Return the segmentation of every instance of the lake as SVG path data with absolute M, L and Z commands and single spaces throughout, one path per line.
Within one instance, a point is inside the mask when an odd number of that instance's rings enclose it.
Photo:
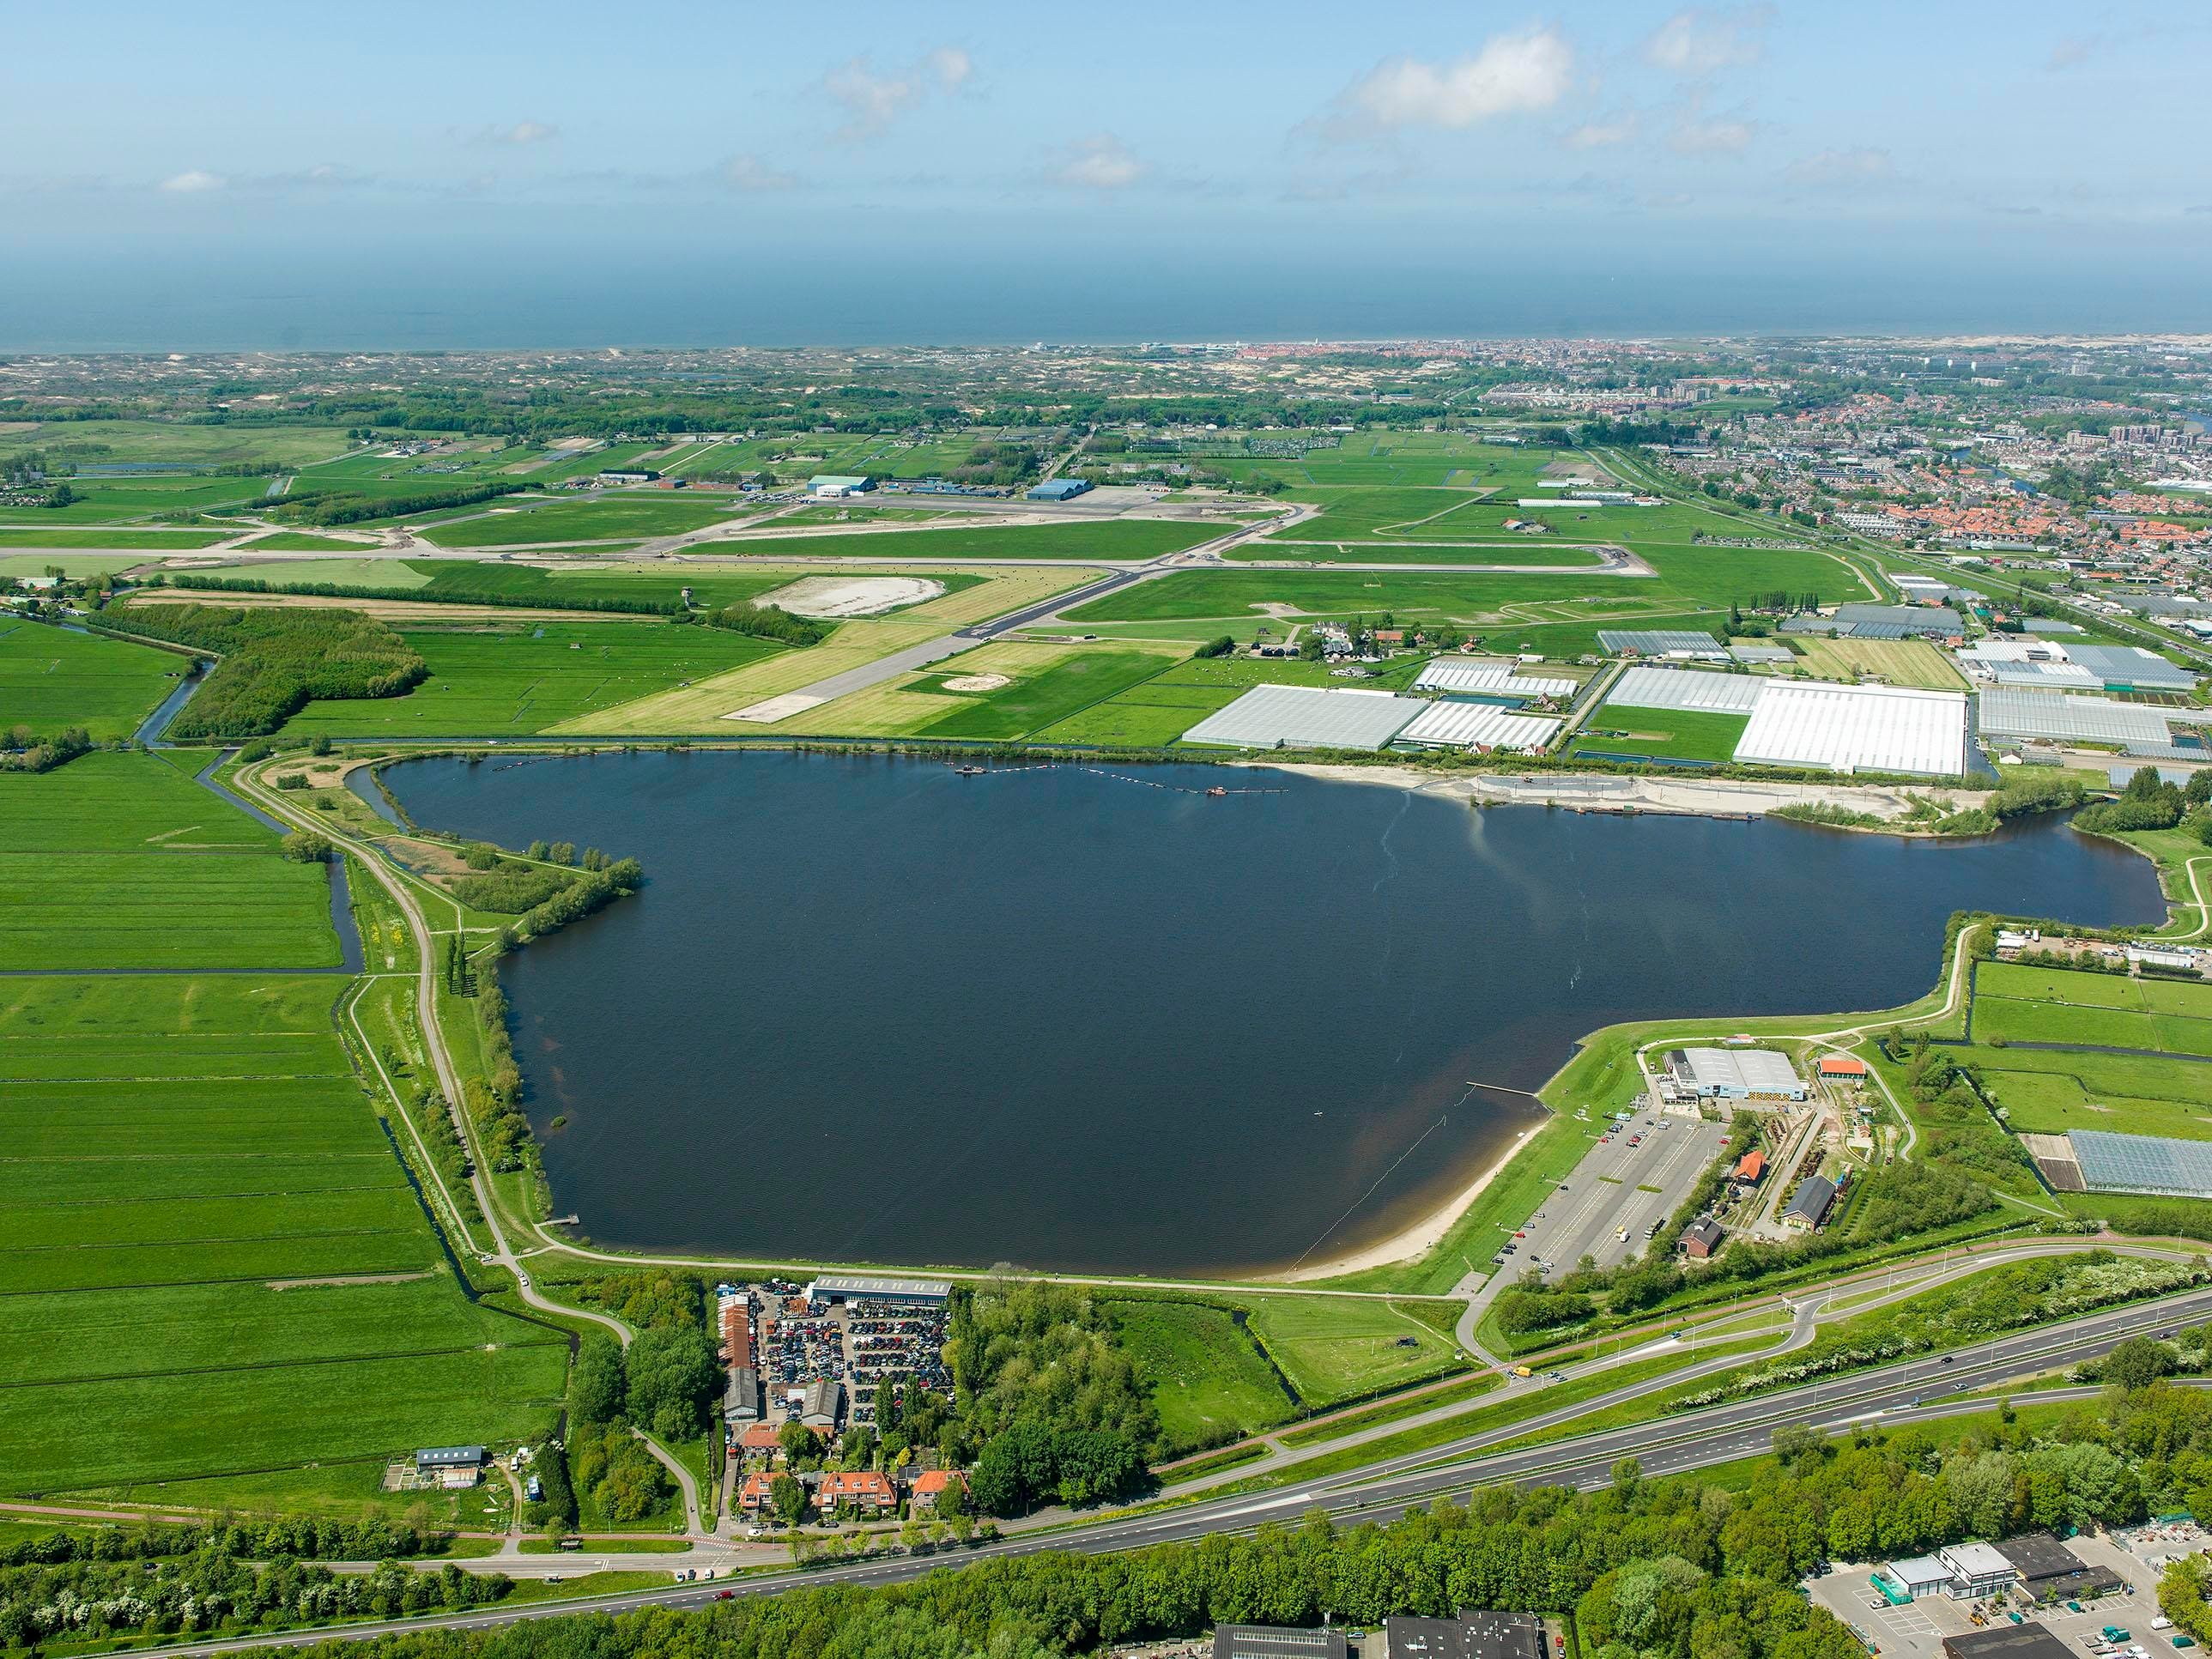
M 1327 1260 L 1389 1235 L 1450 1198 L 1541 1113 L 1511 1091 L 1536 1089 L 1594 1028 L 1628 1018 L 1882 1009 L 1922 995 L 1938 976 L 1945 920 L 1959 908 L 2053 915 L 2090 926 L 2149 922 L 2165 913 L 2149 861 L 2048 821 L 1963 844 L 1931 844 L 1784 823 L 1491 808 L 1270 770 L 1042 766 L 963 779 L 943 763 L 885 757 L 661 752 L 407 763 L 386 776 L 419 823 L 519 848 L 543 837 L 640 858 L 649 880 L 640 894 L 519 953 L 501 969 L 556 1206 L 600 1244 L 766 1258 L 1216 1275 Z M 1205 799 L 1215 781 L 1255 791 Z

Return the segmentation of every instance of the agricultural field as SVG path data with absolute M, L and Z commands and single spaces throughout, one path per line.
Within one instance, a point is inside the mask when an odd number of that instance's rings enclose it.
M 400 697 L 311 702 L 285 725 L 286 733 L 392 737 L 501 735 L 529 732 L 738 667 L 788 647 L 725 629 L 650 620 L 612 619 L 577 623 L 490 624 L 468 629 L 403 628 L 403 637 L 424 658 L 429 677 Z
M 1296 1407 L 1265 1357 L 1239 1325 L 1232 1310 L 1210 1302 L 1149 1298 L 1106 1301 L 1119 1340 L 1147 1382 L 1170 1457 L 1278 1425 L 1295 1415 Z
M 0 969 L 228 967 L 283 969 L 335 967 L 340 950 L 329 918 L 328 876 L 324 866 L 292 863 L 276 856 L 273 837 L 152 754 L 100 752 L 42 775 L 0 775 Z
M 252 580 L 276 585 L 316 583 L 388 588 L 396 594 L 428 586 L 433 578 L 422 566 L 431 563 L 379 557 L 355 557 L 308 560 L 267 561 L 200 567 L 192 573 L 219 580 Z M 264 538 L 243 551 L 265 552 L 275 538 Z M 295 538 L 301 540 L 318 540 L 314 538 Z
M 566 1342 L 555 1332 L 470 1305 L 452 1273 L 334 1029 L 337 980 L 286 974 L 70 973 L 74 967 L 319 965 L 336 958 L 324 869 L 277 859 L 274 835 L 191 781 L 205 755 L 94 752 L 49 774 L 0 776 L 0 963 L 16 972 L 0 985 L 0 1491 L 21 1496 L 141 1486 L 153 1501 L 175 1500 L 161 1482 L 295 1480 L 304 1502 L 325 1487 L 373 1491 L 384 1459 L 427 1442 L 511 1438 L 542 1430 L 563 1384 Z
M 437 546 L 459 549 L 678 535 L 709 527 L 729 518 L 732 503 L 724 495 L 641 490 L 614 493 L 595 498 L 558 497 L 542 505 L 525 506 L 508 499 L 465 510 L 467 515 L 416 525 L 416 533 Z
M 776 520 L 763 533 L 715 541 L 714 552 L 747 551 L 777 558 L 886 558 L 957 561 L 982 559 L 1146 561 L 1195 546 L 1224 533 L 1224 526 L 1216 523 L 1123 518 L 1068 525 L 997 524 L 850 535 L 787 536 L 772 533 Z
M 0 615 L 0 726 L 23 726 L 43 736 L 82 726 L 95 741 L 126 738 L 179 683 L 190 659 L 170 653 Z
M 1227 658 L 1192 659 L 1186 657 L 1164 671 L 1032 734 L 1037 741 L 1127 746 L 1165 746 L 1207 714 L 1226 706 L 1253 686 L 1264 684 L 1335 685 L 1327 665 L 1293 659 Z M 1421 660 L 1409 659 L 1362 684 L 1371 689 L 1401 689 L 1417 674 Z
M 918 736 L 987 741 L 1012 741 L 1072 715 L 1158 673 L 1166 659 L 1159 651 L 1101 647 L 1066 653 L 1061 659 L 1035 672 L 1014 677 L 1006 688 L 978 693 L 954 693 L 938 684 L 937 692 L 950 700 L 950 712 L 922 726 Z M 954 659 L 956 675 L 969 670 L 964 659 Z
M 345 454 L 352 446 L 342 429 L 288 425 L 258 428 L 240 424 L 210 425 L 147 420 L 117 419 L 11 423 L 6 440 L 10 450 L 40 450 L 51 458 L 85 465 L 118 462 L 209 467 L 267 462 L 289 466 L 305 465 Z
M 1945 653 L 1929 642 L 1917 641 L 1826 640 L 1812 636 L 1793 636 L 1791 642 L 1802 653 L 1799 666 L 1814 678 L 1849 683 L 1866 678 L 1898 686 L 1945 690 L 1964 690 L 1968 684 Z
M 1570 746 L 1570 754 L 1661 758 L 1718 763 L 1730 760 L 1748 722 L 1748 715 L 1710 711 L 1644 708 L 1607 704 L 1592 714 L 1587 726 Z
M 424 1441 L 525 1432 L 560 1388 L 566 1353 L 555 1334 L 471 1308 L 460 1291 L 335 1034 L 328 979 L 183 975 L 19 977 L 0 987 L 0 1489 L 21 1494 L 386 1455 Z
M 2015 1132 L 2060 1133 L 2078 1128 L 2212 1140 L 2212 1068 L 2193 1060 L 1979 1045 L 1957 1054 L 1978 1069 L 1984 1095 L 2006 1114 L 2007 1126 Z
M 1972 1035 L 1978 1043 L 2040 1042 L 2088 1048 L 2133 1048 L 2163 1054 L 2212 1055 L 2212 986 L 2002 963 L 1983 963 L 1976 969 Z M 2212 1071 L 2203 1081 L 2212 1088 Z

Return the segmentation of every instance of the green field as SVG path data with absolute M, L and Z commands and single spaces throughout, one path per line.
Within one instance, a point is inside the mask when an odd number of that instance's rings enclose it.
M 2095 1048 L 2126 1048 L 2166 1054 L 2212 1056 L 2212 985 L 2126 979 L 2120 976 L 1991 963 L 1977 967 L 1973 1035 L 1981 1044 L 2033 1042 Z
M 1142 561 L 1194 546 L 1224 533 L 1221 524 L 1120 518 L 1097 522 L 1061 525 L 1014 524 L 927 529 L 874 534 L 738 537 L 714 544 L 714 553 L 744 553 L 772 557 L 970 561 L 982 559 L 1098 561 Z
M 1315 1408 L 1408 1383 L 1465 1363 L 1449 1332 L 1459 1309 L 1451 1304 L 1354 1301 L 1332 1297 L 1285 1296 L 1255 1298 L 1249 1326 L 1307 1406 Z
M 732 506 L 726 495 L 660 491 L 627 491 L 590 499 L 559 498 L 541 506 L 520 506 L 509 501 L 470 509 L 470 516 L 416 525 L 422 538 L 442 548 L 472 548 L 544 543 L 672 536 L 708 527 L 729 518 Z
M 1622 755 L 1720 762 L 1730 760 L 1747 724 L 1749 715 L 1712 711 L 1646 708 L 1607 703 L 1596 711 L 1568 750 L 1571 754 Z
M 99 636 L 0 615 L 0 727 L 22 726 L 40 735 L 52 735 L 71 726 L 82 726 L 95 741 L 127 738 L 177 684 L 190 661 L 182 656 Z
M 0 773 L 0 969 L 194 967 L 293 969 L 336 966 L 340 954 L 328 915 L 328 874 L 322 865 L 291 863 L 275 855 L 275 838 L 152 754 L 98 752 L 45 774 Z
M 1243 616 L 1270 602 L 1316 616 L 1374 616 L 1387 610 L 1402 621 L 1441 617 L 1473 623 L 1584 620 L 1555 612 L 1567 607 L 1634 615 L 1640 610 L 1722 608 L 1774 589 L 1817 592 L 1824 597 L 1867 597 L 1864 585 L 1837 561 L 1815 552 L 1659 546 L 1641 550 L 1660 572 L 1659 577 L 1542 575 L 1499 573 L 1191 570 L 1122 589 L 1068 612 L 1071 620 L 1149 622 Z
M 269 830 L 239 813 L 154 754 L 101 751 L 87 755 L 53 772 L 40 775 L 0 772 L 0 850 L 10 853 L 146 853 L 173 848 L 274 851 L 277 839 Z
M 409 628 L 402 633 L 430 667 L 429 677 L 406 694 L 395 698 L 311 702 L 286 725 L 287 732 L 395 737 L 502 734 L 539 732 L 560 721 L 719 673 L 787 647 L 728 630 L 647 620 L 490 626 L 465 631 Z
M 283 974 L 72 975 L 64 971 L 0 978 L 0 1490 L 12 1495 L 137 1488 L 156 1502 L 239 1482 L 287 1482 L 287 1504 L 307 1507 L 317 1492 L 374 1493 L 381 1462 L 421 1443 L 514 1438 L 542 1430 L 563 1384 L 567 1346 L 560 1334 L 471 1305 L 460 1289 L 339 1040 L 331 1018 L 339 981 Z M 335 959 L 323 869 L 276 858 L 273 836 L 187 776 L 203 757 L 98 751 L 46 775 L 0 774 L 0 964 L 45 970 L 118 963 L 258 966 Z
M 966 704 L 922 728 L 921 736 L 1009 741 L 1060 722 L 1077 711 L 1101 702 L 1158 672 L 1164 659 L 1158 654 L 1139 651 L 1090 649 L 1035 675 L 1018 678 L 1000 690 L 980 694 L 953 694 Z
M 114 549 L 145 553 L 189 552 L 201 550 L 228 538 L 234 532 L 218 530 L 171 531 L 58 528 L 0 523 L 0 548 Z
M 1286 1421 L 1295 1412 L 1294 1405 L 1265 1358 L 1238 1325 L 1231 1310 L 1212 1303 L 1147 1298 L 1109 1301 L 1103 1305 L 1115 1322 L 1118 1339 L 1148 1382 L 1170 1457 Z
M 1135 746 L 1165 746 L 1210 713 L 1224 707 L 1255 685 L 1271 683 L 1326 686 L 1334 683 L 1325 663 L 1241 657 L 1189 660 L 1173 664 L 1163 672 L 1135 683 L 1107 699 L 1061 719 L 1032 733 L 1036 741 Z M 1376 684 L 1396 687 L 1408 682 L 1420 665 L 1410 658 L 1401 670 L 1388 671 Z

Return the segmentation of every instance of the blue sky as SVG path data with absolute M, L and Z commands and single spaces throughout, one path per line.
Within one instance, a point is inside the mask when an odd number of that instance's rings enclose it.
M 2212 131 L 2201 80 L 2212 55 L 2212 13 L 2200 4 L 1779 3 L 1730 7 L 1589 3 L 1544 11 L 1481 4 L 1127 5 L 1087 13 L 997 4 L 772 9 L 748 6 L 399 3 L 368 7 L 112 5 L 21 12 L 0 66 L 0 270 L 91 270 L 121 285 L 133 258 L 317 268 L 368 246 L 398 269 L 515 257 L 517 282 L 557 282 L 562 264 L 607 270 L 769 260 L 793 269 L 1125 270 L 1135 280 L 1163 255 L 1226 273 L 1305 262 L 1334 273 L 1401 261 L 1434 270 L 1516 263 L 1633 275 L 1832 271 L 1896 283 L 1922 270 L 2089 283 L 2154 264 L 2196 278 L 2212 240 Z

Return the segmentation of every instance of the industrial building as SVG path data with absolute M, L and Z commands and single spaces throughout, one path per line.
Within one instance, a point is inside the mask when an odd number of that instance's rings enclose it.
M 730 1370 L 727 1374 L 724 1403 L 724 1417 L 733 1425 L 757 1422 L 762 1419 L 764 1411 L 763 1387 L 757 1371 L 748 1365 Z
M 1728 646 L 1727 655 L 1731 660 L 1747 665 L 1785 665 L 1794 664 L 1797 659 L 1796 653 L 1784 646 L 1752 642 L 1735 641 Z
M 1966 700 L 1964 694 L 1881 685 L 1846 686 L 1817 682 L 1767 681 L 1734 753 L 1736 760 L 1781 766 L 1821 768 L 1844 773 L 1870 771 L 1949 777 L 1963 775 L 1966 766 Z
M 2100 696 L 1993 688 L 1978 693 L 1976 699 L 1977 724 L 1983 738 L 2000 743 L 2037 741 L 2058 743 L 2083 742 L 2128 748 L 2143 744 L 2165 749 L 2172 745 L 2172 732 L 2165 712 L 2150 705 L 2124 702 Z
M 872 477 L 866 475 L 816 475 L 809 479 L 807 488 L 810 495 L 825 498 L 836 498 L 871 490 L 875 487 Z
M 1087 478 L 1051 478 L 1031 487 L 1026 493 L 1026 499 L 1044 501 L 1066 501 L 1091 490 L 1094 487 Z
M 1954 653 L 1958 664 L 1976 678 L 2004 686 L 2040 690 L 2152 693 L 2185 695 L 2193 689 L 2197 677 L 2145 647 L 2075 642 L 2041 638 L 1989 639 Z
M 1433 704 L 1383 691 L 1272 684 L 1255 687 L 1186 731 L 1184 743 L 1261 750 L 1282 748 L 1380 750 Z
M 1212 1659 L 1348 1659 L 1350 1650 L 1346 1637 L 1342 1630 L 1237 1625 L 1223 1625 L 1215 1630 L 1212 1650 Z
M 1665 1059 L 1668 1073 L 1680 1090 L 1692 1096 L 1734 1099 L 1805 1100 L 1809 1093 L 1807 1084 L 1796 1073 L 1787 1056 L 1773 1050 L 1757 1048 L 1687 1048 L 1669 1052 Z
M 1446 693 L 1480 694 L 1529 698 L 1571 698 L 1578 686 L 1572 678 L 1523 676 L 1514 664 L 1474 661 L 1455 661 L 1439 658 L 1425 665 L 1413 684 L 1416 690 L 1435 690 Z
M 824 1304 L 832 1301 L 867 1300 L 876 1302 L 942 1305 L 949 1299 L 951 1286 L 950 1281 L 905 1279 L 860 1275 L 822 1275 L 809 1285 L 806 1294 L 810 1301 Z
M 2066 1137 L 2085 1190 L 2212 1199 L 2212 1142 L 2130 1134 L 2102 1130 L 2069 1130 Z
M 2075 1653 L 2039 1622 L 2029 1621 L 2016 1625 L 2002 1625 L 1941 1638 L 1944 1659 L 2079 1659 Z
M 1936 1555 L 1952 1572 L 1954 1588 L 1948 1593 L 1960 1599 L 1974 1599 L 2002 1589 L 2018 1581 L 2018 1571 L 1999 1549 L 1985 1542 L 1969 1542 L 1940 1547 Z
M 1392 1617 L 1384 1621 L 1382 1659 L 1545 1659 L 1541 1623 L 1534 1614 L 1466 1609 L 1453 1619 Z M 1363 1654 L 1371 1652 L 1371 1644 L 1363 1644 Z
M 1522 715 L 1490 702 L 1441 701 L 1433 703 L 1398 733 L 1397 741 L 1433 747 L 1530 753 L 1543 750 L 1564 722 L 1560 718 Z
M 440 1486 L 451 1488 L 465 1488 L 477 1485 L 487 1457 L 482 1444 L 419 1449 L 415 1455 L 416 1472 L 418 1480 L 434 1480 Z
M 1687 711 L 1749 714 L 1771 682 L 1747 674 L 1633 666 L 1624 671 L 1605 699 L 1604 707 L 1623 706 L 1642 708 L 1681 709 Z
M 1784 631 L 1820 634 L 1833 632 L 1842 638 L 1896 639 L 1920 637 L 1951 638 L 1961 635 L 1965 622 L 1958 611 L 1947 606 L 1893 605 L 1867 603 L 1840 604 L 1831 618 L 1810 614 L 1790 617 L 1784 625 Z

